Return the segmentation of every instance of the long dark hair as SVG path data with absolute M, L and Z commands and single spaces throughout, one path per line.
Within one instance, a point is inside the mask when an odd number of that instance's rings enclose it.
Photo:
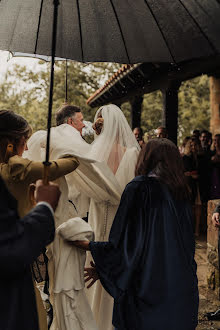
M 11 110 L 0 110 L 0 162 L 7 162 L 10 157 L 17 154 L 17 146 L 23 136 L 25 140 L 30 137 L 32 130 L 30 126 L 26 120 L 21 116 L 17 114 L 16 114 Z M 13 146 L 13 151 L 11 154 L 7 154 L 7 148 L 8 144 L 12 144 Z
M 135 172 L 136 176 L 141 175 L 148 175 L 151 171 L 155 174 L 160 182 L 165 184 L 171 192 L 176 198 L 181 200 L 190 198 L 190 193 L 187 184 L 186 178 L 184 174 L 184 169 L 182 160 L 178 149 L 174 143 L 169 140 L 165 138 L 156 138 L 151 140 L 144 146 L 140 152 L 137 163 Z

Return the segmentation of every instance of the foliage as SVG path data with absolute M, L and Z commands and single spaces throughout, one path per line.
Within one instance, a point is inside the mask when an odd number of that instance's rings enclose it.
M 1 99 L 0 100 L 0 109 L 6 108 L 11 109 L 25 117 L 31 124 L 34 130 L 45 129 L 47 122 L 48 100 L 50 72 L 50 63 L 39 61 L 41 68 L 38 72 L 34 72 L 26 67 L 17 65 L 13 66 L 7 73 L 4 81 L 0 86 Z M 94 93 L 114 71 L 117 71 L 119 65 L 107 63 L 84 64 L 68 61 L 68 84 L 67 88 L 68 94 L 68 102 L 79 106 L 83 111 L 86 120 L 93 120 L 95 110 L 86 105 L 86 101 L 90 95 Z M 55 71 L 53 107 L 53 113 L 65 102 L 65 83 L 66 61 L 56 62 Z M 55 123 L 53 117 L 53 125 Z
M 39 71 L 35 72 L 23 66 L 15 65 L 8 71 L 4 81 L 0 85 L 0 109 L 6 108 L 11 109 L 24 116 L 31 124 L 34 130 L 42 129 L 46 129 L 48 103 L 49 83 L 50 63 L 39 61 L 40 67 Z M 203 75 L 194 79 L 182 83 L 179 92 L 179 140 L 181 141 L 186 135 L 190 135 L 193 129 L 209 129 L 210 112 L 209 97 L 209 82 L 207 76 Z M 96 91 L 120 66 L 116 64 L 106 63 L 84 64 L 68 61 L 68 99 L 69 103 L 79 106 L 82 110 L 86 120 L 93 120 L 96 109 L 91 109 L 86 103 L 87 98 Z M 145 132 L 149 132 L 161 125 L 163 120 L 163 105 L 162 94 L 159 90 L 153 93 L 144 95 L 142 111 L 142 127 Z M 66 61 L 56 62 L 55 73 L 53 113 L 62 105 L 65 99 L 65 79 Z M 129 102 L 122 104 L 122 110 L 130 123 L 130 116 L 131 106 Z
M 180 88 L 179 95 L 179 138 L 181 139 L 188 135 L 190 135 L 194 129 L 204 129 L 209 130 L 210 126 L 210 102 L 209 79 L 205 74 L 201 76 L 196 78 L 189 81 L 184 82 Z
M 148 94 L 144 96 L 142 112 L 142 127 L 145 133 L 153 130 L 162 125 L 163 115 L 162 97 L 162 93 L 159 91 L 155 91 L 155 92 Z
M 193 129 L 205 129 L 209 130 L 210 120 L 210 104 L 209 99 L 210 95 L 209 88 L 209 78 L 205 75 L 201 76 L 188 81 L 183 82 L 179 90 L 179 121 L 178 134 L 179 142 L 181 142 L 184 137 L 192 134 Z M 150 94 L 145 95 L 144 98 L 142 112 L 142 127 L 145 133 L 151 131 L 159 126 L 163 124 L 163 103 L 162 94 L 159 90 L 155 92 Z

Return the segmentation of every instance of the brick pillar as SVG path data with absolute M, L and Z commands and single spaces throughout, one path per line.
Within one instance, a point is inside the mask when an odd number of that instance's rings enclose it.
M 207 230 L 207 254 L 208 268 L 207 277 L 208 287 L 213 290 L 216 294 L 219 300 L 220 300 L 220 289 L 219 276 L 218 245 L 219 236 L 218 233 L 218 229 L 214 227 L 211 220 L 213 212 L 220 200 L 210 200 L 208 203 L 208 210 L 207 223 L 208 227 Z
M 220 133 L 220 78 L 214 77 L 210 77 L 210 102 L 211 112 L 210 129 L 214 136 L 215 133 L 216 134 Z

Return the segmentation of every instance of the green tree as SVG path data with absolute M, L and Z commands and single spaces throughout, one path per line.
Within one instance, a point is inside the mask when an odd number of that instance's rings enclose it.
M 148 94 L 144 94 L 142 113 L 142 127 L 145 132 L 150 132 L 158 127 L 162 125 L 163 115 L 162 97 L 162 93 L 159 91 L 155 91 L 155 92 Z
M 26 118 L 31 124 L 34 130 L 45 129 L 47 122 L 48 100 L 49 89 L 50 63 L 45 64 L 45 62 L 39 61 L 42 67 L 39 72 L 35 72 L 23 66 L 15 65 L 8 71 L 4 81 L 0 86 L 1 99 L 0 100 L 0 108 L 12 109 Z M 113 71 L 117 71 L 119 65 L 115 64 L 107 63 L 83 64 L 70 61 L 68 63 L 68 102 L 79 106 L 83 111 L 86 120 L 93 120 L 95 109 L 91 109 L 86 103 L 87 98 L 92 94 L 103 84 L 105 80 L 109 78 Z M 55 71 L 53 106 L 53 113 L 64 103 L 65 97 L 65 61 L 56 62 Z M 55 123 L 53 115 L 53 125 Z
M 205 129 L 209 130 L 210 122 L 210 103 L 209 99 L 210 95 L 209 88 L 209 80 L 206 74 L 193 79 L 183 82 L 179 90 L 179 107 L 178 130 L 178 138 L 180 143 L 184 137 L 192 134 L 193 129 Z M 161 125 L 163 121 L 163 103 L 162 94 L 160 91 L 156 91 L 156 92 L 144 95 L 143 105 L 142 112 L 142 127 L 145 132 L 149 132 Z
M 206 74 L 198 77 L 183 83 L 182 84 L 179 91 L 179 139 L 181 140 L 186 136 L 192 134 L 193 129 L 204 129 L 209 130 L 210 124 L 210 101 L 209 80 Z
M 0 85 L 0 108 L 12 109 L 24 116 L 31 124 L 34 130 L 42 129 L 46 129 L 47 119 L 49 86 L 50 68 L 50 63 L 39 61 L 41 68 L 37 73 L 23 66 L 15 65 L 8 71 L 4 80 Z M 205 74 L 194 79 L 182 83 L 179 92 L 179 128 L 178 130 L 180 142 L 186 135 L 190 135 L 193 129 L 209 129 L 210 114 L 209 95 L 209 79 Z M 85 119 L 92 121 L 97 108 L 92 109 L 86 104 L 86 100 L 119 68 L 119 64 L 104 63 L 84 64 L 71 61 L 68 61 L 68 102 L 79 106 L 83 111 Z M 162 93 L 159 91 L 144 95 L 142 111 L 142 127 L 145 132 L 150 132 L 162 124 L 163 112 Z M 53 114 L 62 105 L 65 99 L 65 61 L 56 62 L 55 71 L 54 94 L 53 103 Z M 122 109 L 129 123 L 131 107 L 129 102 L 122 104 Z M 55 124 L 54 119 L 53 115 L 53 124 Z

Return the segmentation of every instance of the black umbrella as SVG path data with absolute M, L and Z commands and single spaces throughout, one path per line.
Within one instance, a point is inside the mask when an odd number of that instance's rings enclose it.
M 9 51 L 51 56 L 51 79 L 48 112 L 48 133 L 45 165 L 49 165 L 49 147 L 52 105 L 54 70 L 54 56 L 85 62 L 104 61 L 124 63 L 153 62 L 180 62 L 197 58 L 211 56 L 220 53 L 220 5 L 219 0 L 108 0 L 59 0 L 28 0 L 0 0 L 0 49 Z M 50 41 L 53 34 L 52 47 Z
M 180 62 L 194 58 L 210 56 L 220 52 L 220 4 L 218 0 L 114 0 L 60 0 L 59 8 L 57 37 L 56 56 L 83 62 L 103 61 L 125 63 L 154 62 Z M 48 0 L 0 0 L 0 49 L 42 55 L 52 55 L 50 42 L 52 31 L 53 7 L 58 1 Z

